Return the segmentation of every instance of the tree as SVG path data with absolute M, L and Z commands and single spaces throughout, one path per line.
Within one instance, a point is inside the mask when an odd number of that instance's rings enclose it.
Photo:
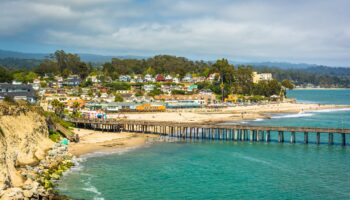
M 25 82 L 30 83 L 31 83 L 38 77 L 37 74 L 31 71 L 29 72 L 25 75 Z
M 220 76 L 219 80 L 221 81 L 215 84 L 219 85 L 221 92 L 222 101 L 223 100 L 225 96 L 226 98 L 232 91 L 232 85 L 233 87 L 235 73 L 234 66 L 228 63 L 228 60 L 224 59 L 220 59 L 222 60 L 217 60 L 216 63 L 213 64 L 214 69 Z
M 286 88 L 291 90 L 294 89 L 295 85 L 294 87 L 294 84 L 289 80 L 286 79 L 281 82 L 282 86 Z
M 77 112 L 80 106 L 80 103 L 78 101 L 74 101 L 72 106 L 73 110 L 73 114 L 74 116 Z
M 59 100 L 56 99 L 52 101 L 51 104 L 53 108 L 56 115 L 61 116 L 62 116 L 62 115 L 64 111 L 64 106 L 65 108 L 64 104 L 59 101 Z
M 251 95 L 253 87 L 253 72 L 252 67 L 248 66 L 239 66 L 237 70 L 236 77 L 235 90 L 236 90 L 235 92 L 239 94 Z
M 3 83 L 5 82 L 10 83 L 13 79 L 11 72 L 7 69 L 3 67 L 0 66 L 0 82 Z
M 59 72 L 59 68 L 57 64 L 54 60 L 46 59 L 44 61 L 39 64 L 39 66 L 34 69 L 34 73 L 35 72 L 41 76 L 44 76 L 46 74 L 58 74 Z
M 158 88 L 156 88 L 154 89 L 147 94 L 152 97 L 153 97 L 157 95 L 163 94 L 163 92 Z
M 145 74 L 156 75 L 156 73 L 155 71 L 152 67 L 148 67 L 146 71 L 145 70 Z
M 116 92 L 114 101 L 117 102 L 123 102 L 124 100 L 122 96 L 118 93 L 117 94 Z

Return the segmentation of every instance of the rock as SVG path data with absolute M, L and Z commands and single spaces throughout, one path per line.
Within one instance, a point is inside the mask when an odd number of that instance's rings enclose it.
M 1 198 L 5 193 L 5 191 L 1 189 L 0 190 L 0 200 Z
M 23 196 L 28 198 L 33 196 L 33 192 L 30 190 L 24 190 L 23 192 Z
M 9 194 L 8 192 L 7 196 L 12 198 L 14 199 L 18 199 L 18 197 L 22 196 L 23 190 L 21 188 L 15 187 L 14 188 L 10 188 L 9 190 Z
M 40 160 L 44 158 L 45 158 L 45 152 L 43 150 L 39 149 L 34 153 L 34 155 L 35 157 Z

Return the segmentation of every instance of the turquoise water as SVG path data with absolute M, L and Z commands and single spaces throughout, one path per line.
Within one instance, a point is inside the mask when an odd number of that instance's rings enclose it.
M 190 141 L 192 140 L 159 143 L 121 153 L 88 157 L 84 159 L 77 168 L 70 172 L 61 180 L 58 188 L 62 194 L 65 194 L 75 199 L 350 199 L 350 146 L 344 147 L 336 144 L 332 146 L 312 144 L 314 140 L 314 135 L 310 134 L 310 145 L 300 143 L 294 144 L 263 143 L 206 141 Z M 293 115 L 279 115 L 270 120 L 243 122 L 254 124 L 264 125 L 334 127 L 350 127 L 350 110 L 334 111 L 329 110 L 325 112 L 304 113 Z M 299 96 L 300 100 L 324 103 L 330 100 L 318 99 L 332 96 L 337 98 L 332 91 L 317 91 L 317 99 L 311 99 L 302 91 L 294 91 L 290 95 Z M 337 99 L 338 104 L 350 104 L 347 99 Z M 326 138 L 322 135 L 321 142 L 326 143 Z M 339 142 L 339 137 L 335 135 L 335 143 Z M 302 134 L 296 138 L 302 142 Z M 284 138 L 288 140 L 288 133 Z M 350 141 L 349 136 L 346 141 Z
M 337 90 L 296 90 L 288 91 L 287 93 L 287 97 L 290 98 L 296 98 L 298 102 L 314 103 L 329 104 L 350 104 L 350 89 L 341 89 Z

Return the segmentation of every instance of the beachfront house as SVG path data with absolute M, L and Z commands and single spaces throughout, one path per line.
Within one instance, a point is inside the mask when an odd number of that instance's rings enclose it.
M 202 107 L 202 103 L 198 100 L 178 100 L 176 101 L 167 101 L 165 102 L 166 108 L 172 109 L 176 109 L 191 108 L 198 108 Z

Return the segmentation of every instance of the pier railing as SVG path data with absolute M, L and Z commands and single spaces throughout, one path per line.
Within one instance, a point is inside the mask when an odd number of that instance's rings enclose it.
M 151 121 L 120 119 L 70 119 L 71 122 L 75 123 L 77 127 L 106 131 L 112 131 L 116 132 L 123 131 L 145 133 L 150 133 L 166 135 L 173 137 L 189 138 L 196 139 L 228 140 L 239 141 L 260 141 L 271 142 L 271 134 L 277 133 L 277 142 L 285 142 L 285 132 L 290 132 L 290 143 L 296 143 L 296 134 L 304 134 L 304 143 L 309 143 L 309 134 L 316 134 L 316 143 L 321 144 L 321 134 L 328 134 L 328 144 L 334 144 L 334 134 L 341 134 L 341 144 L 346 146 L 346 135 L 350 133 L 350 129 L 338 128 L 301 127 L 291 127 L 287 126 L 283 127 L 275 126 L 261 126 L 247 125 L 225 124 L 204 123 L 194 122 L 173 122 Z

